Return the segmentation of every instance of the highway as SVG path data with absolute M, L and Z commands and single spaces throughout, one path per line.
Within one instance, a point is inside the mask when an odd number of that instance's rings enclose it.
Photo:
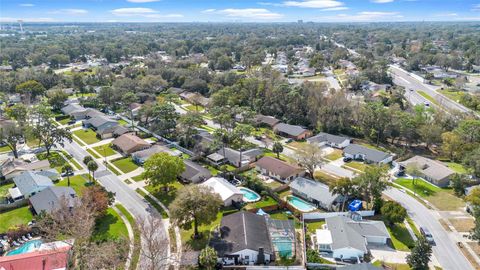
M 459 249 L 454 238 L 446 231 L 439 222 L 440 216 L 435 211 L 430 210 L 414 198 L 407 194 L 395 188 L 391 188 L 383 193 L 406 208 L 409 215 L 418 226 L 425 227 L 431 232 L 435 241 L 435 245 L 433 247 L 433 252 L 436 258 L 441 265 L 443 269 L 450 270 L 468 270 L 473 268 L 469 261 L 465 257 Z

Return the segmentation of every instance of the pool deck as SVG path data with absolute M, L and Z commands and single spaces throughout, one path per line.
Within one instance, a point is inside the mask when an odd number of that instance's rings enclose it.
M 289 195 L 285 197 L 284 196 L 284 200 L 291 206 L 297 210 L 303 213 L 311 212 L 317 210 L 317 208 L 316 206 L 301 198 L 294 195 Z M 288 199 L 290 198 L 294 198 L 309 206 L 310 206 L 309 210 L 299 208 L 293 203 Z

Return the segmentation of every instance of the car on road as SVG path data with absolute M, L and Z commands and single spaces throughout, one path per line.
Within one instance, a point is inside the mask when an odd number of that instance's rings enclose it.
M 424 105 L 427 107 L 431 106 L 430 105 L 430 103 L 428 102 L 424 102 Z
M 435 243 L 432 235 L 428 229 L 424 227 L 420 227 L 420 234 L 421 232 L 422 236 L 424 236 L 428 243 L 433 244 Z

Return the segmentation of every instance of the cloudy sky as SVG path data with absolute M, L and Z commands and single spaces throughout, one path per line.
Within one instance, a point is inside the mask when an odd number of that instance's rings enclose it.
M 354 22 L 389 21 L 480 21 L 480 0 L 257 0 L 125 0 L 0 0 L 0 22 L 21 20 L 35 22 L 189 22 L 193 21 L 214 22 L 286 22 L 299 20 L 321 22 Z

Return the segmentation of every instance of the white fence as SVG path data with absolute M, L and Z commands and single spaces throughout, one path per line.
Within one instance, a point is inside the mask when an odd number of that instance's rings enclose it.
M 338 216 L 347 216 L 351 215 L 351 212 L 313 212 L 309 213 L 304 213 L 302 218 L 306 221 L 307 220 L 319 220 L 331 217 Z M 358 211 L 354 212 L 364 217 L 367 217 L 376 215 L 374 210 L 370 210 L 368 211 Z

